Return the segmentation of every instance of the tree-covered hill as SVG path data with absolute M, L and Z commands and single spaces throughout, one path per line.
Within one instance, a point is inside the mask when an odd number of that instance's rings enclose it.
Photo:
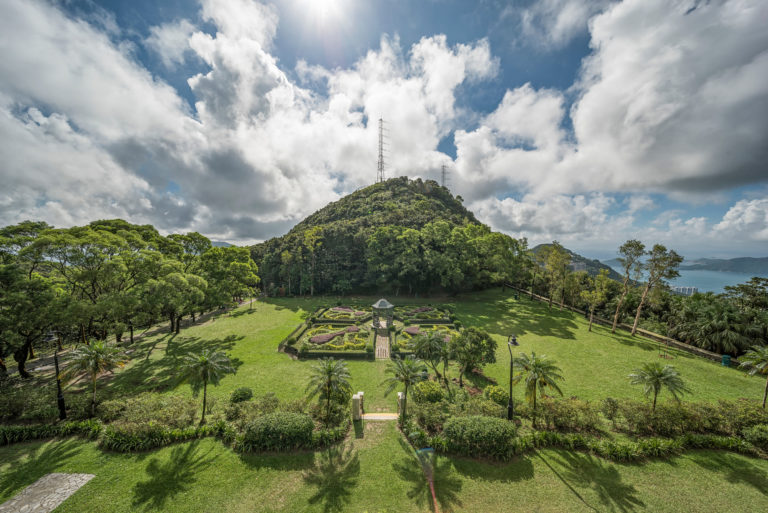
M 563 248 L 570 257 L 570 266 L 573 271 L 585 271 L 591 276 L 597 276 L 602 269 L 607 269 L 609 278 L 618 281 L 622 281 L 622 276 L 609 266 L 596 259 L 589 259 L 574 252 L 566 248 Z M 551 247 L 553 244 L 542 244 L 535 246 L 532 250 L 534 255 L 546 247 Z
M 299 223 L 284 236 L 271 239 L 252 247 L 252 257 L 259 265 L 262 281 L 268 293 L 306 294 L 359 291 L 424 292 L 440 290 L 455 291 L 479 288 L 511 279 L 511 275 L 522 267 L 519 263 L 525 243 L 499 233 L 493 233 L 462 205 L 460 197 L 454 197 L 449 190 L 433 181 L 400 177 L 366 187 L 324 207 Z

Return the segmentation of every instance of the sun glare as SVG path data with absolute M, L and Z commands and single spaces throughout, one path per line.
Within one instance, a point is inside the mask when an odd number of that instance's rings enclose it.
M 300 0 L 301 7 L 307 11 L 308 17 L 313 18 L 315 22 L 324 23 L 330 22 L 343 18 L 346 1 L 342 0 Z

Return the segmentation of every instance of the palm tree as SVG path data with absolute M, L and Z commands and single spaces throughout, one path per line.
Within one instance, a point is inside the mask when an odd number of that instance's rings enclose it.
M 405 385 L 400 420 L 401 425 L 405 422 L 407 414 L 407 398 L 409 386 L 414 385 L 424 379 L 424 375 L 427 371 L 424 361 L 409 356 L 404 360 L 399 357 L 388 363 L 386 373 L 393 375 L 382 382 L 382 384 L 387 386 L 384 395 L 386 396 L 401 384 Z
M 551 388 L 562 396 L 563 394 L 556 382 L 565 378 L 560 374 L 561 369 L 557 366 L 544 355 L 536 356 L 535 352 L 532 352 L 530 357 L 524 353 L 514 359 L 513 367 L 521 368 L 521 372 L 512 379 L 514 383 L 519 382 L 525 374 L 525 396 L 527 401 L 532 405 L 533 413 L 533 426 L 536 427 L 536 415 L 537 393 L 543 395 L 546 388 Z
M 180 383 L 188 382 L 192 388 L 193 394 L 196 397 L 200 390 L 203 389 L 203 405 L 200 425 L 205 424 L 205 418 L 207 398 L 207 384 L 218 385 L 222 377 L 226 374 L 235 372 L 230 360 L 223 352 L 216 352 L 210 349 L 204 349 L 201 354 L 197 355 L 188 354 L 182 357 L 182 362 L 179 367 L 180 377 Z
M 629 377 L 632 385 L 644 385 L 644 394 L 648 396 L 653 393 L 652 411 L 655 411 L 657 397 L 662 388 L 666 388 L 679 403 L 681 394 L 692 392 L 685 385 L 680 375 L 674 366 L 668 365 L 661 366 L 658 362 L 644 363 L 641 368 L 635 370 Z
M 740 357 L 741 362 L 739 366 L 747 369 L 748 374 L 753 375 L 760 374 L 768 376 L 768 346 L 755 346 Z M 768 398 L 768 379 L 767 377 L 762 406 L 765 410 L 766 404 L 766 398 Z
M 308 400 L 319 394 L 319 401 L 326 401 L 326 424 L 330 422 L 332 401 L 345 397 L 348 397 L 351 392 L 351 386 L 349 382 L 350 375 L 345 361 L 341 360 L 336 360 L 332 357 L 320 359 L 313 369 L 307 386 Z
M 91 415 L 95 416 L 97 378 L 102 374 L 110 371 L 124 364 L 119 349 L 112 345 L 107 344 L 105 340 L 99 340 L 89 345 L 82 346 L 73 352 L 72 356 L 69 360 L 67 368 L 63 374 L 68 378 L 73 376 L 85 374 L 90 377 L 92 386 L 91 411 Z

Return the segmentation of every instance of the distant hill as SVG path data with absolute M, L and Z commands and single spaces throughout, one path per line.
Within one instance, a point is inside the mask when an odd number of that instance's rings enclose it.
M 751 274 L 758 276 L 768 276 L 768 257 L 758 258 L 744 257 L 729 259 L 698 259 L 686 265 L 681 265 L 680 269 L 685 270 L 709 270 L 714 271 L 737 272 Z
M 212 240 L 211 242 L 212 246 L 217 247 L 231 247 L 234 245 L 227 242 L 221 241 L 216 241 Z
M 623 277 L 611 267 L 603 263 L 596 259 L 589 259 L 578 254 L 566 248 L 564 248 L 571 258 L 571 270 L 576 271 L 585 271 L 591 276 L 597 276 L 602 269 L 607 269 L 609 278 L 618 281 L 622 281 Z M 550 244 L 541 244 L 536 246 L 532 250 L 535 255 L 543 248 L 553 246 Z

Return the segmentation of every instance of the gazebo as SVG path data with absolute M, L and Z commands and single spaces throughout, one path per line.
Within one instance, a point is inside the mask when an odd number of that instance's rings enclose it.
M 373 327 L 378 330 L 387 330 L 392 326 L 393 322 L 394 306 L 385 299 L 381 298 L 376 303 L 372 305 L 372 311 Z

